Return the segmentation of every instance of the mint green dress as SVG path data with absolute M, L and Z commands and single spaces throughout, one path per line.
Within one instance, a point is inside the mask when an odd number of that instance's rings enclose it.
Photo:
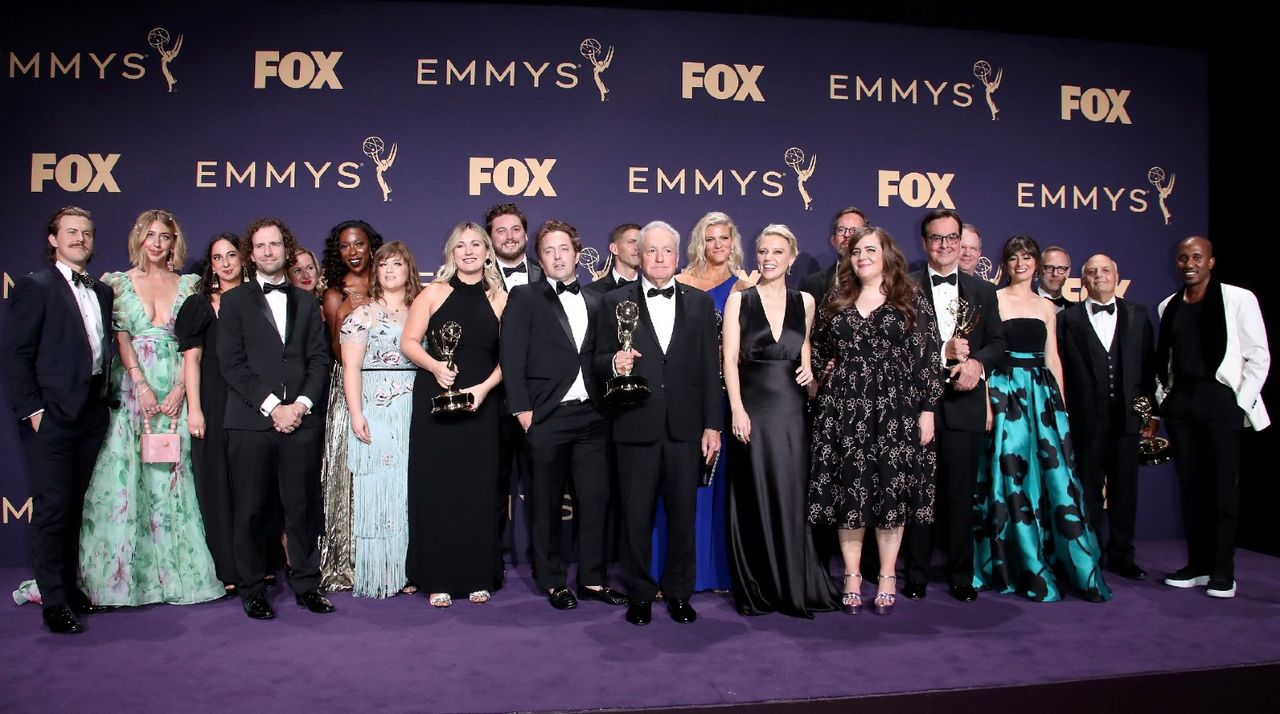
M 80 545 L 80 573 L 83 590 L 96 605 L 133 606 L 155 603 L 188 604 L 213 600 L 226 594 L 207 546 L 193 479 L 185 401 L 177 418 L 182 453 L 177 464 L 142 464 L 140 453 L 142 419 L 132 380 L 119 360 L 115 361 L 110 384 L 119 385 L 120 407 L 111 411 L 108 430 L 85 497 Z M 129 333 L 145 379 L 161 402 L 180 378 L 182 361 L 173 326 L 182 303 L 195 292 L 198 275 L 182 275 L 168 322 L 160 326 L 152 325 L 128 275 L 110 272 L 102 280 L 114 289 L 113 331 Z M 171 418 L 161 414 L 152 418 L 152 431 L 169 431 Z

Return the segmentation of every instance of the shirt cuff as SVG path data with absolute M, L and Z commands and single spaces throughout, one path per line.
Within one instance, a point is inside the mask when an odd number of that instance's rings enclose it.
M 270 417 L 272 410 L 282 402 L 275 394 L 269 394 L 260 407 L 260 412 L 265 416 Z
M 313 405 L 311 401 L 308 397 L 304 396 L 299 396 L 295 401 L 300 404 L 302 404 L 306 408 L 305 415 L 309 415 L 311 413 Z

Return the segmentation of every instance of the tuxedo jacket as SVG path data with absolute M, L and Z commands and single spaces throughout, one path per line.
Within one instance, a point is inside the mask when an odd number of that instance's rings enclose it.
M 617 282 L 611 269 L 606 276 L 583 285 L 584 290 L 593 292 L 598 295 L 605 295 L 618 287 Z M 638 274 L 635 281 L 628 281 L 628 284 L 639 280 Z
M 801 290 L 810 294 L 814 298 L 816 306 L 821 306 L 834 283 L 838 261 L 824 270 L 813 273 L 805 277 L 801 284 Z
M 665 352 L 661 349 L 638 281 L 610 292 L 604 297 L 596 342 L 596 369 L 598 378 L 604 380 L 613 375 L 612 360 L 619 347 L 616 307 L 628 299 L 639 306 L 639 320 L 633 336 L 633 348 L 643 355 L 636 358 L 632 374 L 646 377 L 651 395 L 639 404 L 621 408 L 613 413 L 612 434 L 615 442 L 636 444 L 654 442 L 665 436 L 674 441 L 699 441 L 704 429 L 720 430 L 724 421 L 719 374 L 718 344 L 714 303 L 707 293 L 672 280 L 670 284 L 675 286 L 675 316 L 671 339 Z
M 1261 398 L 1261 390 L 1269 370 L 1269 349 L 1265 326 L 1256 296 L 1248 290 L 1210 280 L 1205 299 L 1203 344 L 1207 363 L 1220 362 L 1214 374 L 1216 380 L 1231 389 L 1235 395 L 1237 404 L 1245 413 L 1248 425 L 1259 431 L 1267 427 L 1271 421 Z M 1175 386 L 1172 379 L 1172 358 L 1171 347 L 1173 318 L 1183 302 L 1184 288 L 1163 300 L 1157 309 L 1160 315 L 1160 332 L 1156 358 L 1157 384 L 1157 400 L 1161 402 Z
M 956 270 L 959 297 L 972 304 L 980 316 L 975 331 L 968 336 L 971 358 L 980 361 L 987 376 L 1000 362 L 1006 349 L 1002 323 L 999 314 L 995 287 L 988 282 Z M 946 389 L 938 406 L 943 426 L 954 431 L 975 432 L 981 433 L 985 430 L 986 390 L 981 382 L 974 389 L 967 391 L 957 390 L 954 385 Z M 920 286 L 923 294 L 938 315 L 950 307 L 935 305 L 932 287 L 926 267 L 909 274 Z
M 1108 355 L 1113 346 L 1118 353 L 1120 371 L 1116 394 L 1126 416 L 1122 424 L 1112 424 L 1112 428 L 1123 434 L 1137 435 L 1143 425 L 1131 406 L 1134 400 L 1141 396 L 1153 397 L 1155 392 L 1154 331 L 1146 308 L 1130 301 L 1116 297 L 1116 327 L 1112 345 L 1103 345 L 1091 323 L 1088 304 L 1084 302 L 1075 303 L 1057 313 L 1057 344 L 1063 371 L 1064 388 L 1073 437 L 1078 447 L 1087 449 L 1094 433 L 1094 426 L 1110 405 L 1108 390 Z
M 580 293 L 586 305 L 587 318 L 586 333 L 580 348 L 575 341 L 567 314 L 553 286 L 545 280 L 511 289 L 504 313 L 500 345 L 500 360 L 509 408 L 512 413 L 532 411 L 534 425 L 543 421 L 560 405 L 581 369 L 588 394 L 593 403 L 599 405 L 602 392 L 601 384 L 594 369 L 595 343 L 603 297 L 584 289 Z
M 330 366 L 329 346 L 318 301 L 309 294 L 294 288 L 287 289 L 285 340 L 281 342 L 270 308 L 258 280 L 252 279 L 222 295 L 218 324 L 219 331 L 217 348 L 219 364 L 230 389 L 226 407 L 224 428 L 243 430 L 269 430 L 274 425 L 271 418 L 260 413 L 261 406 L 270 393 L 287 405 L 306 395 L 313 405 L 311 413 L 303 417 L 301 428 L 323 428 Z
M 526 257 L 526 263 L 528 270 L 528 283 L 532 284 L 540 282 L 545 282 L 544 274 L 538 261 L 531 257 Z M 504 291 L 511 292 L 506 283 L 506 276 L 500 263 L 496 266 L 503 285 Z
M 92 347 L 72 288 L 54 265 L 19 279 L 15 284 L 10 300 L 5 352 L 4 368 L 9 385 L 11 403 L 16 419 L 21 420 L 42 409 L 62 420 L 73 420 L 79 417 L 89 397 L 92 374 Z M 101 349 L 104 376 L 110 375 L 115 345 L 112 328 L 113 290 L 96 280 L 92 289 L 100 305 L 103 330 Z M 103 379 L 100 397 L 105 396 L 109 379 Z

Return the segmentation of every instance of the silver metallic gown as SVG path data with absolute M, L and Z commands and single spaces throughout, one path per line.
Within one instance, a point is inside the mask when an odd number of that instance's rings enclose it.
M 321 590 L 328 592 L 352 589 L 354 580 L 354 547 L 352 533 L 353 494 L 351 473 L 347 464 L 348 438 L 350 431 L 350 416 L 343 389 L 343 373 L 341 363 L 335 360 L 331 382 L 325 432 L 325 448 L 321 471 L 321 484 L 324 507 L 325 529 L 319 541 L 321 560 Z

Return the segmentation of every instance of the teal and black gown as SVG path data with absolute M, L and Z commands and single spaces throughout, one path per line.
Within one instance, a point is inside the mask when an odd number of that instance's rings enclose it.
M 1007 348 L 1001 364 L 991 371 L 987 383 L 993 414 L 993 426 L 986 456 L 978 472 L 975 506 L 976 538 L 974 588 L 1019 593 L 1035 601 L 1061 600 L 1063 579 L 1089 600 L 1109 600 L 1112 594 L 1103 580 L 1098 540 L 1086 517 L 1081 484 L 1075 473 L 1075 456 L 1059 385 L 1045 365 L 1046 323 L 1036 318 L 1016 318 L 1004 321 Z

